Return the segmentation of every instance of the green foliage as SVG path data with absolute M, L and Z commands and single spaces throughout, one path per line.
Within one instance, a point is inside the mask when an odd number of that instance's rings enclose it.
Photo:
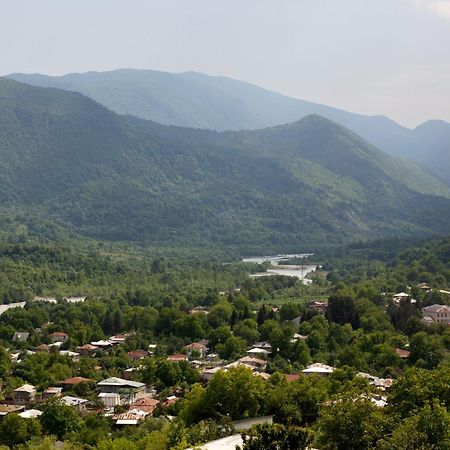
M 7 311 L 0 316 L 0 366 L 4 399 L 25 382 L 35 384 L 39 393 L 49 385 L 56 385 L 67 376 L 83 376 L 94 380 L 77 386 L 69 394 L 85 398 L 99 406 L 96 382 L 110 376 L 124 377 L 123 370 L 132 367 L 131 378 L 155 386 L 159 401 L 174 393 L 180 400 L 169 407 L 158 406 L 153 416 L 133 428 L 121 429 L 101 414 L 79 415 L 75 408 L 61 406 L 56 398 L 43 405 L 44 413 L 40 421 L 44 439 L 39 428 L 24 429 L 25 419 L 9 418 L 0 434 L 6 443 L 25 442 L 22 448 L 54 448 L 53 434 L 65 441 L 64 448 L 128 448 L 160 450 L 184 449 L 233 433 L 231 420 L 273 414 L 275 422 L 286 427 L 283 434 L 278 426 L 265 431 L 263 438 L 249 440 L 253 446 L 273 440 L 276 446 L 293 445 L 284 439 L 292 434 L 301 444 L 314 429 L 315 441 L 309 445 L 318 448 L 376 448 L 380 450 L 407 448 L 444 448 L 448 439 L 448 407 L 450 403 L 448 353 L 450 338 L 448 327 L 432 326 L 413 332 L 407 309 L 396 305 L 401 314 L 396 315 L 390 300 L 391 292 L 408 289 L 409 265 L 429 274 L 432 292 L 424 292 L 414 283 L 410 291 L 417 301 L 413 318 L 417 319 L 422 305 L 448 301 L 437 291 L 447 283 L 449 256 L 448 238 L 403 246 L 394 256 L 379 243 L 383 261 L 357 258 L 346 262 L 335 259 L 327 263 L 341 279 L 325 285 L 320 298 L 338 298 L 333 313 L 349 318 L 356 310 L 362 325 L 355 330 L 346 318 L 341 324 L 307 312 L 307 300 L 316 299 L 316 286 L 304 286 L 286 277 L 249 280 L 246 266 L 240 263 L 223 264 L 219 259 L 166 258 L 162 269 L 153 268 L 155 257 L 136 250 L 126 254 L 85 252 L 82 247 L 70 251 L 59 245 L 10 244 L 1 246 L 0 261 L 7 280 L 12 275 L 30 288 L 31 294 L 52 292 L 50 286 L 58 286 L 58 303 L 29 302 L 25 308 Z M 201 338 L 209 338 L 209 348 L 232 360 L 245 353 L 254 340 L 267 340 L 273 345 L 265 370 L 270 376 L 257 374 L 241 365 L 216 372 L 208 384 L 198 384 L 199 373 L 190 362 L 171 363 L 166 355 L 181 351 L 186 344 Z M 75 351 L 78 345 L 108 337 L 111 332 L 129 332 L 125 343 L 76 360 L 61 356 L 55 348 L 49 353 L 29 354 L 25 351 L 45 342 L 52 331 L 67 331 L 71 337 L 65 346 Z M 395 380 L 386 392 L 388 404 L 383 408 L 376 407 L 371 397 L 381 394 L 359 371 Z M 62 292 L 90 292 L 90 287 L 102 284 L 109 289 L 100 298 L 90 295 L 84 303 L 72 304 L 61 300 Z M 330 376 L 306 376 L 300 371 L 311 362 L 322 362 L 336 367 Z M 147 349 L 149 344 L 157 344 L 154 356 L 133 362 L 126 352 Z M 13 332 L 25 330 L 31 332 L 27 342 L 12 342 Z M 5 347 L 22 351 L 17 364 L 10 359 Z M 398 348 L 411 350 L 409 358 L 402 358 L 396 353 Z M 209 314 L 191 314 L 195 306 L 204 306 Z M 298 315 L 303 318 L 298 328 L 290 320 Z M 268 304 L 252 303 L 251 298 L 264 299 Z M 277 313 L 271 308 L 286 304 Z M 176 417 L 168 421 L 166 413 Z
M 25 443 L 36 436 L 40 436 L 40 423 L 35 419 L 22 419 L 18 414 L 7 414 L 0 422 L 0 443 L 10 447 L 14 447 Z
M 248 368 L 239 366 L 230 369 L 227 372 L 223 371 L 216 372 L 211 379 L 205 394 L 209 405 L 218 414 L 224 416 L 229 416 L 232 420 L 250 417 L 254 417 L 265 410 L 265 391 L 266 387 L 265 383 L 260 377 L 254 376 Z
M 51 398 L 43 404 L 42 409 L 43 413 L 39 418 L 43 431 L 47 434 L 54 435 L 61 440 L 69 433 L 76 431 L 80 428 L 80 418 L 75 408 L 68 406 L 61 400 L 57 398 Z
M 242 434 L 242 436 L 244 443 L 242 450 L 303 450 L 307 448 L 312 439 L 310 431 L 308 430 L 297 427 L 286 427 L 280 424 L 266 425 L 259 425 L 252 429 L 249 434 Z
M 438 450 L 448 449 L 450 446 L 450 415 L 447 409 L 439 404 L 437 400 L 430 404 L 427 404 L 415 414 L 405 419 L 394 431 L 391 438 L 387 439 L 387 443 L 380 445 L 380 449 L 387 448 L 393 450 L 433 449 Z
M 329 320 L 342 325 L 346 323 L 350 323 L 353 328 L 358 328 L 360 324 L 359 315 L 355 302 L 350 293 L 339 292 L 329 298 L 327 313 Z
M 410 414 L 417 409 L 423 408 L 426 404 L 431 402 L 438 396 L 440 401 L 446 408 L 450 408 L 450 385 L 447 380 L 450 380 L 450 365 L 444 364 L 433 370 L 428 370 L 420 368 L 412 368 L 405 372 L 391 388 L 388 399 L 390 405 L 404 417 Z
M 290 383 L 283 377 L 280 382 L 276 378 L 275 374 L 270 381 L 275 384 L 269 391 L 270 395 L 268 401 L 269 402 L 268 411 L 276 417 L 277 421 L 291 425 L 305 425 L 313 423 L 318 417 L 321 402 L 327 397 L 327 388 L 325 380 L 317 377 L 299 378 L 299 380 Z
M 260 248 L 285 249 L 302 246 L 320 246 L 383 236 L 445 233 L 449 231 L 450 215 L 448 188 L 428 188 L 440 184 L 430 175 L 413 168 L 416 177 L 404 176 L 406 162 L 398 162 L 335 123 L 317 116 L 309 116 L 294 124 L 265 130 L 221 133 L 170 127 L 116 114 L 78 93 L 34 87 L 6 79 L 0 79 L 0 136 L 2 175 L 0 181 L 2 230 L 10 233 L 16 241 L 25 242 L 30 235 L 58 239 L 79 236 L 114 241 L 138 241 L 175 247 L 179 245 L 201 248 L 206 246 L 239 247 L 241 252 Z M 5 300 L 10 301 L 22 293 L 27 295 L 27 286 L 17 286 L 17 291 L 8 292 Z M 163 264 L 154 263 L 152 272 L 170 277 Z M 74 270 L 69 276 L 75 280 L 78 273 Z
M 157 383 L 163 387 L 172 387 L 184 382 L 191 384 L 198 381 L 198 371 L 190 366 L 187 362 L 183 361 L 179 362 L 173 362 L 163 359 L 152 358 L 152 359 L 146 361 L 145 365 L 142 372 L 142 378 L 144 382 L 150 384 Z
M 230 336 L 224 343 L 220 343 L 216 345 L 216 350 L 221 358 L 226 359 L 236 359 L 244 354 L 247 347 L 247 344 L 245 340 L 239 337 L 235 336 Z
M 347 392 L 345 396 L 339 397 L 324 408 L 318 422 L 318 442 L 321 449 L 346 450 L 361 450 L 374 448 L 377 442 L 383 437 L 390 426 L 389 418 L 378 412 L 376 406 L 368 399 L 360 396 L 352 397 L 351 392 Z

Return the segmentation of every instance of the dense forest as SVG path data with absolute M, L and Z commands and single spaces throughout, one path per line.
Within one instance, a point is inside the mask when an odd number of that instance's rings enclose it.
M 222 133 L 165 126 L 131 117 L 119 116 L 80 94 L 54 89 L 35 87 L 0 78 L 0 188 L 2 192 L 0 204 L 1 231 L 30 237 L 43 236 L 51 240 L 86 238 L 115 241 L 136 241 L 163 246 L 220 247 L 239 248 L 242 253 L 292 251 L 293 247 L 306 251 L 323 246 L 337 245 L 359 239 L 394 237 L 443 235 L 448 234 L 450 219 L 450 191 L 447 185 L 413 162 L 399 160 L 382 152 L 340 125 L 318 116 L 309 116 L 293 124 L 263 130 Z
M 24 419 L 12 413 L 0 419 L 0 443 L 10 448 L 51 449 L 59 439 L 63 449 L 184 449 L 234 433 L 235 420 L 271 415 L 274 423 L 259 425 L 243 435 L 243 449 L 420 449 L 447 449 L 450 444 L 450 394 L 449 327 L 438 323 L 425 324 L 422 307 L 450 304 L 450 238 L 420 241 L 384 241 L 354 244 L 313 255 L 320 268 L 311 275 L 312 283 L 306 286 L 293 277 L 274 276 L 250 278 L 249 273 L 263 272 L 268 266 L 214 258 L 163 257 L 129 249 L 128 254 L 110 249 L 85 250 L 60 244 L 5 243 L 0 247 L 1 297 L 4 305 L 26 300 L 25 307 L 9 309 L 0 315 L 0 358 L 1 394 L 5 403 L 24 382 L 36 387 L 37 397 L 32 407 L 42 411 L 38 418 Z M 132 380 L 152 387 L 157 405 L 153 412 L 134 426 L 117 426 L 113 415 L 125 412 L 120 404 L 111 415 L 105 414 L 98 393 L 98 382 L 109 377 L 123 377 L 126 372 Z M 76 376 L 83 379 L 63 393 L 88 401 L 90 407 L 81 413 L 58 398 L 39 400 L 46 390 Z M 263 371 L 238 363 L 259 341 L 272 351 L 253 360 L 265 365 Z M 74 354 L 89 343 L 106 340 L 113 336 L 124 336 L 122 344 L 95 350 L 89 357 Z M 170 357 L 186 352 L 186 344 L 207 342 L 211 360 L 194 353 L 175 363 Z M 327 376 L 303 372 L 315 362 L 331 369 Z M 64 333 L 68 338 L 58 347 L 51 344 L 54 333 Z M 71 303 L 66 296 L 87 296 L 83 302 Z M 16 333 L 30 333 L 24 341 L 16 340 Z M 207 380 L 204 376 L 212 368 L 217 368 Z M 146 355 L 134 360 L 135 353 Z M 326 311 L 314 307 L 326 305 Z

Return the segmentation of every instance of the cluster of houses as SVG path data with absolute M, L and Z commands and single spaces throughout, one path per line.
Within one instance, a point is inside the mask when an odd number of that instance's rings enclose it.
M 35 385 L 24 384 L 13 391 L 10 399 L 0 405 L 0 417 L 10 413 L 17 413 L 24 418 L 35 418 L 43 413 L 38 409 L 40 404 L 53 397 L 58 398 L 69 407 L 74 407 L 80 414 L 89 410 L 99 411 L 99 403 L 103 405 L 104 414 L 110 417 L 117 425 L 136 424 L 147 416 L 152 414 L 160 401 L 154 398 L 155 391 L 143 383 L 115 377 L 111 377 L 96 383 L 99 402 L 95 404 L 89 400 L 64 394 L 68 391 L 71 391 L 75 385 L 82 383 L 93 383 L 93 380 L 80 377 L 74 377 L 62 381 L 58 387 L 50 387 L 38 396 Z M 114 410 L 118 405 L 127 408 L 123 413 L 115 414 Z
M 53 397 L 57 397 L 67 405 L 74 408 L 80 413 L 90 411 L 101 411 L 117 425 L 136 425 L 148 416 L 153 414 L 158 405 L 162 407 L 170 405 L 177 401 L 178 397 L 172 395 L 161 401 L 155 398 L 157 391 L 145 384 L 131 379 L 133 371 L 140 370 L 139 365 L 123 371 L 123 378 L 110 377 L 98 382 L 79 376 L 69 378 L 61 381 L 58 386 L 51 386 L 38 395 L 35 385 L 25 384 L 14 390 L 10 398 L 0 404 L 0 416 L 15 412 L 24 418 L 37 417 L 41 414 L 39 404 Z M 246 353 L 246 355 L 232 362 L 226 363 L 220 360 L 217 354 L 209 351 L 207 339 L 185 345 L 182 353 L 167 356 L 167 360 L 174 362 L 187 361 L 200 370 L 202 382 L 207 383 L 216 372 L 229 370 L 234 367 L 242 366 L 251 370 L 254 375 L 267 380 L 271 375 L 266 372 L 267 360 L 272 352 L 271 344 L 264 341 L 255 343 Z M 72 353 L 90 355 L 105 348 L 124 343 L 128 335 L 118 335 L 104 341 L 94 342 L 78 348 L 79 352 Z M 287 381 L 294 381 L 301 376 L 318 375 L 328 377 L 336 368 L 320 363 L 314 363 L 305 368 L 301 373 L 286 375 Z M 374 397 L 373 401 L 379 406 L 384 406 L 385 400 L 381 395 L 382 391 L 388 389 L 392 383 L 392 379 L 383 379 L 367 374 L 360 373 L 380 391 L 380 396 Z M 90 383 L 97 393 L 97 402 L 92 402 L 86 399 L 69 395 L 81 383 Z M 155 345 L 151 345 L 148 350 L 137 350 L 128 352 L 128 356 L 135 362 L 152 355 Z M 53 333 L 54 343 L 63 342 L 68 338 L 67 334 L 57 332 Z M 299 339 L 306 339 L 306 336 L 295 334 L 292 338 L 293 343 Z M 407 357 L 409 352 L 397 348 L 400 357 Z M 25 336 L 17 336 L 18 339 Z M 117 412 L 119 406 L 121 411 Z
M 422 316 L 421 322 L 427 326 L 436 324 L 439 325 L 450 325 L 450 306 L 442 304 L 435 304 L 421 308 Z M 412 304 L 417 304 L 417 299 L 412 298 L 411 294 L 404 292 L 400 292 L 392 295 L 392 301 L 394 305 L 398 306 L 404 302 L 408 302 Z M 420 283 L 417 287 L 425 292 L 432 292 L 431 287 L 426 283 Z M 450 296 L 450 291 L 440 289 L 436 291 L 441 294 Z
M 75 408 L 80 413 L 102 410 L 106 416 L 111 417 L 114 423 L 118 425 L 136 424 L 147 416 L 152 414 L 160 401 L 154 398 L 157 391 L 143 383 L 131 380 L 132 371 L 137 368 L 125 369 L 122 375 L 127 378 L 111 377 L 97 382 L 95 388 L 98 393 L 96 402 L 66 394 L 72 392 L 77 385 L 84 383 L 94 384 L 94 380 L 78 376 L 69 378 L 61 381 L 58 386 L 50 386 L 43 392 L 38 395 L 36 387 L 29 384 L 24 384 L 13 391 L 11 396 L 0 404 L 0 417 L 10 413 L 17 413 L 24 418 L 37 417 L 43 413 L 39 410 L 39 405 L 53 397 L 58 398 L 68 406 Z M 67 333 L 55 332 L 48 335 L 51 344 L 42 344 L 33 350 L 25 351 L 28 355 L 41 351 L 49 352 L 52 346 L 57 347 L 60 354 L 76 360 L 81 356 L 91 356 L 106 349 L 125 343 L 128 335 L 121 335 L 113 336 L 106 340 L 95 342 L 78 347 L 76 353 L 68 350 L 59 350 L 59 348 L 69 337 Z M 132 361 L 138 361 L 152 355 L 155 345 L 151 345 L 148 350 L 129 351 L 128 355 Z M 13 342 L 26 342 L 29 336 L 29 332 L 16 332 L 12 338 Z M 19 356 L 22 352 L 18 350 L 10 352 L 11 359 L 20 364 Z M 179 398 L 170 396 L 161 405 L 166 406 L 171 404 Z M 125 411 L 115 415 L 115 409 L 120 406 Z
M 40 404 L 50 398 L 55 397 L 81 413 L 91 410 L 101 411 L 117 425 L 136 425 L 148 416 L 153 414 L 156 408 L 170 405 L 177 401 L 178 397 L 172 395 L 164 399 L 156 400 L 156 390 L 143 383 L 133 380 L 133 373 L 140 370 L 140 366 L 136 364 L 122 372 L 122 378 L 110 377 L 98 382 L 81 377 L 73 377 L 61 381 L 58 386 L 52 386 L 38 394 L 35 386 L 25 384 L 14 390 L 11 396 L 0 404 L 0 417 L 12 413 L 17 413 L 24 419 L 38 416 L 42 413 L 39 408 Z M 271 344 L 267 342 L 258 342 L 248 349 L 246 355 L 231 362 L 221 361 L 218 354 L 209 351 L 207 339 L 185 345 L 181 353 L 177 353 L 167 356 L 167 360 L 175 363 L 185 361 L 199 369 L 202 382 L 207 383 L 216 372 L 229 370 L 234 367 L 241 366 L 250 369 L 254 376 L 267 379 L 271 376 L 266 371 L 268 358 L 272 352 Z M 90 357 L 125 343 L 129 335 L 125 334 L 113 336 L 105 340 L 93 341 L 77 347 L 74 351 L 60 349 L 69 338 L 68 333 L 56 331 L 47 335 L 49 344 L 42 344 L 32 350 L 26 350 L 27 355 L 37 352 L 49 352 L 54 346 L 61 354 L 76 360 L 81 356 Z M 446 305 L 432 305 L 422 308 L 424 324 L 450 324 L 450 308 Z M 378 394 L 374 394 L 370 399 L 379 407 L 386 406 L 386 399 L 383 394 L 392 384 L 392 379 L 383 379 L 367 373 L 358 373 L 377 389 Z M 305 368 L 301 373 L 286 375 L 287 381 L 294 381 L 300 377 L 314 375 L 329 376 L 336 368 L 317 362 Z M 98 399 L 94 402 L 68 394 L 73 393 L 76 386 L 83 383 L 89 383 L 96 393 Z M 128 357 L 135 363 L 153 355 L 156 345 L 152 344 L 145 350 L 136 350 L 128 352 Z M 320 314 L 326 314 L 328 305 L 326 301 L 310 301 L 308 307 Z M 393 296 L 393 302 L 398 305 L 405 300 L 415 303 L 409 293 L 401 292 Z M 18 343 L 27 341 L 30 333 L 17 331 L 13 334 L 12 341 Z M 19 362 L 23 351 L 16 350 L 9 352 L 13 361 Z M 404 349 L 394 349 L 399 358 L 407 359 L 410 353 Z M 208 314 L 207 309 L 201 307 L 192 309 L 191 314 Z M 294 334 L 291 339 L 292 344 L 298 340 L 306 340 L 307 336 Z M 57 301 L 52 298 L 34 298 L 35 301 Z M 66 301 L 83 302 L 85 297 L 77 297 Z M 291 320 L 294 324 L 299 325 L 301 317 Z M 272 311 L 276 314 L 277 308 L 273 307 Z
M 81 356 L 90 357 L 100 352 L 121 344 L 124 344 L 129 334 L 126 334 L 113 336 L 106 340 L 94 341 L 76 348 L 77 351 L 65 350 L 59 350 L 64 343 L 69 339 L 69 335 L 64 332 L 57 331 L 47 335 L 49 342 L 48 344 L 41 344 L 31 350 L 25 351 L 29 355 L 39 352 L 50 352 L 52 348 L 57 348 L 62 356 L 67 356 L 76 361 Z M 128 356 L 134 361 L 152 355 L 152 351 L 150 350 L 140 350 L 133 352 L 129 352 Z M 30 332 L 15 332 L 11 340 L 16 343 L 27 342 L 30 335 Z M 20 362 L 19 358 L 22 353 L 21 349 L 10 352 L 11 357 L 14 362 Z

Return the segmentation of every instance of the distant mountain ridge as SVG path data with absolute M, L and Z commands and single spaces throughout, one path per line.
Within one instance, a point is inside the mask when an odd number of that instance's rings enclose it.
M 273 249 L 315 246 L 377 237 L 446 234 L 450 233 L 450 193 L 448 188 L 416 164 L 398 160 L 382 152 L 340 125 L 319 116 L 309 116 L 292 124 L 254 131 L 221 132 L 167 126 L 134 117 L 118 115 L 79 93 L 50 88 L 40 88 L 0 77 L 0 212 L 2 226 L 24 223 L 32 230 L 45 234 L 55 227 L 77 236 L 85 236 L 99 239 L 143 241 L 167 245 L 213 245 Z
M 310 114 L 318 114 L 341 124 L 389 154 L 413 159 L 431 170 L 450 185 L 450 124 L 442 121 L 429 121 L 411 130 L 384 116 L 365 116 L 326 106 L 292 98 L 240 81 L 225 77 L 210 76 L 193 72 L 177 74 L 150 70 L 121 69 L 108 72 L 92 72 L 54 77 L 36 74 L 11 74 L 10 78 L 37 86 L 52 87 L 81 92 L 118 113 L 131 115 L 169 125 L 220 130 L 257 129 L 294 122 Z

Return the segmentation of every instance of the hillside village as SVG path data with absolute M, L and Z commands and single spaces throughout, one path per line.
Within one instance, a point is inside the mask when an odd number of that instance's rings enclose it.
M 210 344 L 208 339 L 195 340 L 173 348 L 175 352 L 164 354 L 165 344 L 161 349 L 157 339 L 145 347 L 139 347 L 134 330 L 120 329 L 121 333 L 86 342 L 72 339 L 68 333 L 57 328 L 52 321 L 30 331 L 23 331 L 17 326 L 8 340 L 8 353 L 14 372 L 21 372 L 19 368 L 31 358 L 60 360 L 71 369 L 72 376 L 52 382 L 46 379 L 44 371 L 36 386 L 27 382 L 9 391 L 0 404 L 0 417 L 16 414 L 25 420 L 39 418 L 48 403 L 53 401 L 56 408 L 70 407 L 80 416 L 101 414 L 110 421 L 113 427 L 137 426 L 151 416 L 172 418 L 177 410 L 176 404 L 188 394 L 190 382 L 195 381 L 206 386 L 220 372 L 234 373 L 238 370 L 243 370 L 266 383 L 280 370 L 276 362 L 287 349 L 273 348 L 274 339 L 257 340 L 264 335 L 253 328 L 255 339 L 250 334 L 246 340 L 234 337 L 232 330 L 226 342 Z M 422 301 L 413 298 L 412 291 L 429 297 L 434 292 L 448 300 L 450 292 L 442 289 L 434 290 L 424 282 L 405 291 L 392 294 L 384 293 L 387 309 L 415 308 L 424 327 L 450 326 L 450 307 L 446 304 L 422 305 Z M 292 348 L 307 349 L 314 333 L 304 333 L 304 317 L 329 319 L 328 300 L 312 300 L 307 303 L 302 315 L 288 318 L 289 331 L 282 341 Z M 356 370 L 355 375 L 366 382 L 371 391 L 367 398 L 379 409 L 388 405 L 388 393 L 395 381 L 395 376 L 381 377 L 382 369 L 375 374 Z M 326 364 L 319 354 L 315 361 L 312 354 L 284 375 L 286 382 L 293 383 L 304 377 L 329 377 L 338 369 L 334 366 Z M 255 321 L 250 317 L 257 317 L 260 331 L 269 322 L 277 323 L 284 316 L 286 307 L 263 304 L 258 310 L 246 312 L 242 322 Z M 38 296 L 31 301 L 32 305 L 73 305 L 77 307 L 96 303 L 87 297 L 68 297 L 59 301 L 54 297 Z M 195 306 L 184 315 L 186 320 L 207 321 L 209 314 L 215 314 L 215 307 Z M 398 367 L 408 365 L 411 355 L 408 342 L 392 349 L 392 355 Z M 153 384 L 148 374 L 153 363 L 157 369 L 169 371 L 164 377 L 173 377 L 172 371 L 184 374 L 171 380 L 156 377 Z M 4 305 L 1 314 L 28 307 L 31 303 L 22 302 Z M 121 361 L 120 368 L 116 365 L 108 368 L 105 364 L 119 355 Z M 233 294 L 225 291 L 220 293 L 224 301 L 232 301 Z M 234 339 L 241 339 L 237 348 L 226 349 Z M 90 366 L 90 377 L 86 377 L 86 360 Z M 261 423 L 267 423 L 268 419 L 264 417 Z M 238 318 L 234 330 L 240 324 Z

